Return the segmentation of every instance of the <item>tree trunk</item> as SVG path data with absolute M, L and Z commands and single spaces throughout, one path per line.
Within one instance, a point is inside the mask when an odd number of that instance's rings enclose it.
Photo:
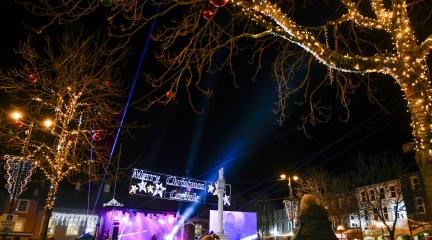
M 48 229 L 49 224 L 52 213 L 52 210 L 54 206 L 55 198 L 58 188 L 58 184 L 56 183 L 52 183 L 49 190 L 45 205 L 45 210 L 43 219 L 40 231 L 40 240 L 45 240 L 47 239 Z
M 432 186 L 432 163 L 431 158 L 429 154 L 429 149 L 417 149 L 416 154 L 416 159 L 418 167 L 419 167 L 423 182 L 423 187 L 426 199 L 425 199 L 427 214 L 427 219 L 432 220 Z
M 52 209 L 49 209 L 45 208 L 45 210 L 41 227 L 40 234 L 40 240 L 46 240 L 47 238 L 49 222 L 52 214 Z
M 432 90 L 429 79 L 424 77 L 412 76 L 404 81 L 401 81 L 401 87 L 408 102 L 410 112 L 412 121 L 413 134 L 415 138 L 415 158 L 422 177 L 425 196 L 425 201 L 428 218 L 431 218 L 432 208 L 432 111 Z M 422 67 L 418 67 L 418 72 L 421 72 Z
M 395 239 L 394 236 L 394 232 L 395 234 L 394 230 L 388 230 L 389 234 L 389 240 L 394 240 Z M 383 238 L 384 239 L 385 239 L 384 235 Z

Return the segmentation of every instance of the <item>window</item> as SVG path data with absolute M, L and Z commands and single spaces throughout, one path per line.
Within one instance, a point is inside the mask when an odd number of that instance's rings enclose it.
M 366 222 L 367 220 L 368 222 L 370 218 L 369 217 L 369 212 L 366 210 L 364 210 L 364 214 Z
M 27 212 L 28 210 L 29 200 L 24 200 L 20 199 L 18 202 L 17 209 L 18 212 Z
M 80 225 L 74 222 L 70 222 L 68 226 L 67 227 L 66 232 L 66 236 L 77 235 L 78 235 L 79 229 Z
M 24 231 L 24 225 L 25 219 L 17 219 L 15 222 L 14 228 L 13 231 L 16 232 L 20 232 Z
M 404 218 L 404 214 L 402 213 L 397 213 L 397 218 L 402 219 Z
M 50 235 L 54 235 L 55 231 L 55 223 L 53 219 L 50 219 L 48 227 L 48 234 Z
M 351 220 L 354 220 L 354 216 L 352 214 L 350 217 Z
M 377 221 L 379 220 L 379 218 L 378 214 L 374 212 L 374 220 Z
M 411 179 L 412 189 L 414 190 L 418 190 L 420 189 L 420 185 L 419 178 L 417 177 L 415 177 Z
M 383 208 L 384 218 L 385 220 L 389 220 L 388 208 L 387 210 L 387 208 Z
M 372 188 L 372 190 L 370 190 L 370 199 L 371 201 L 375 201 L 375 192 Z
M 353 223 L 351 223 L 351 227 L 357 227 L 357 224 Z
M 416 200 L 416 204 L 417 212 L 421 214 L 425 213 L 425 211 L 424 202 L 422 197 L 417 197 Z
M 380 197 L 380 199 L 385 199 L 385 192 L 384 187 L 380 187 L 379 191 Z
M 390 186 L 390 197 L 395 198 L 396 196 L 396 187 L 394 186 Z
M 364 192 L 361 192 L 361 200 L 362 202 L 366 202 L 367 200 L 367 196 L 366 191 L 362 191 Z

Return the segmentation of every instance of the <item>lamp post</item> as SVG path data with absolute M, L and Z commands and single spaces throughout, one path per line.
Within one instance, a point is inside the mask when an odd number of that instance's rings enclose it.
M 10 113 L 10 118 L 21 126 L 25 126 L 29 128 L 25 132 L 25 137 L 22 143 L 21 151 L 20 152 L 20 156 L 5 155 L 6 163 L 7 174 L 10 179 L 6 185 L 10 194 L 10 200 L 8 213 L 11 214 L 14 210 L 15 201 L 17 200 L 19 196 L 25 188 L 25 186 L 29 180 L 35 167 L 34 163 L 31 162 L 31 155 L 28 151 L 28 147 L 34 126 L 34 121 L 32 120 L 29 124 L 25 124 L 22 120 L 24 117 L 24 113 L 17 110 L 15 110 Z M 42 126 L 47 129 L 48 129 L 53 125 L 53 121 L 48 118 L 42 121 Z
M 338 225 L 336 230 L 339 231 L 340 237 L 340 239 L 343 239 L 343 237 L 342 233 L 344 229 L 345 228 L 341 225 Z
M 281 180 L 288 180 L 289 197 L 288 200 L 283 200 L 285 210 L 288 218 L 289 218 L 290 222 L 290 233 L 293 233 L 294 227 L 294 221 L 296 217 L 296 213 L 299 205 L 298 201 L 294 199 L 293 191 L 292 186 L 292 180 L 296 182 L 299 178 L 295 175 L 291 176 L 292 175 L 281 174 L 280 177 Z

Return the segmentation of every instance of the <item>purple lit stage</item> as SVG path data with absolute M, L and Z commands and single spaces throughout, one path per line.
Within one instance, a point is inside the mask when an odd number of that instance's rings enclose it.
M 173 229 L 177 222 L 176 216 L 172 213 L 161 213 L 143 212 L 125 209 L 114 209 L 101 212 L 101 217 L 98 232 L 98 239 L 104 240 L 105 239 L 130 240 L 170 240 L 181 239 L 171 235 Z
M 225 234 L 228 235 L 228 240 L 251 240 L 258 239 L 257 230 L 257 216 L 255 212 L 245 212 L 227 211 L 223 211 L 223 226 Z M 209 229 L 214 232 L 217 232 L 217 225 L 218 221 L 217 215 L 217 211 L 213 210 L 210 210 Z

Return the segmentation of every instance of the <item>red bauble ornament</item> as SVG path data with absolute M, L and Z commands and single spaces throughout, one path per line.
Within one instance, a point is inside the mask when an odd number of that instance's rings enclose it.
M 102 131 L 97 130 L 95 131 L 94 132 L 92 137 L 94 141 L 100 141 L 102 139 L 101 132 Z
M 210 20 L 213 16 L 215 14 L 213 10 L 209 9 L 204 9 L 202 12 L 202 14 L 205 20 Z
M 29 74 L 28 79 L 31 83 L 36 83 L 38 81 L 37 77 L 33 74 Z
M 15 144 L 17 142 L 18 138 L 19 137 L 13 137 L 9 139 L 8 142 L 8 143 L 13 144 Z
M 24 123 L 23 122 L 18 120 L 18 121 L 15 122 L 15 125 L 19 128 L 23 127 L 24 125 Z
M 228 0 L 210 0 L 210 3 L 216 7 L 221 7 L 225 6 L 228 2 Z
M 112 82 L 107 80 L 107 81 L 104 82 L 105 87 L 111 87 L 112 86 Z
M 176 95 L 175 94 L 172 90 L 169 90 L 166 94 L 166 95 L 168 98 L 172 98 Z

